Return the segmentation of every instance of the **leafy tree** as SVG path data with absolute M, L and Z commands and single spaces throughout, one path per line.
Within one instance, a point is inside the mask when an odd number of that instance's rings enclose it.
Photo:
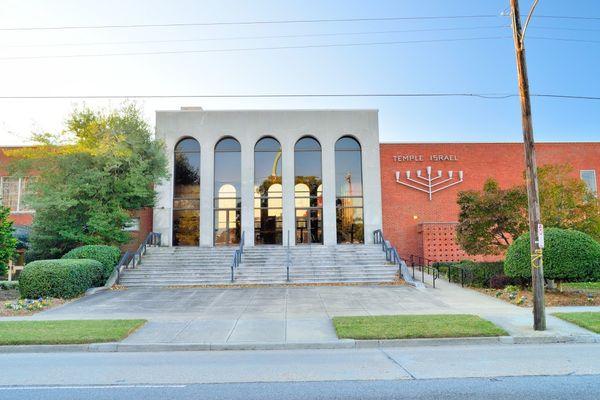
M 468 254 L 475 255 L 500 254 L 505 250 L 512 240 L 528 231 L 527 206 L 527 195 L 524 187 L 518 186 L 502 191 L 494 180 L 490 179 L 484 185 L 483 191 L 467 191 L 459 193 L 458 202 L 460 209 L 457 237 L 459 244 Z M 600 204 L 598 198 L 588 190 L 584 182 L 572 175 L 572 168 L 568 165 L 544 165 L 538 169 L 540 200 L 542 223 L 548 228 L 574 229 L 585 233 L 600 241 Z
M 567 229 L 574 229 L 585 233 L 600 241 L 600 203 L 594 193 L 589 190 L 583 181 L 572 175 L 573 168 L 569 165 L 546 165 L 538 169 L 540 200 L 542 221 L 545 226 Z
M 13 236 L 13 221 L 9 219 L 10 211 L 9 207 L 0 206 L 0 275 L 6 274 L 8 262 L 14 257 L 18 240 Z
M 457 228 L 457 240 L 461 247 L 469 254 L 474 255 L 481 254 L 490 255 L 501 254 L 510 244 L 513 238 L 517 237 L 527 230 L 527 197 L 523 188 L 519 187 L 503 190 L 495 180 L 489 178 L 485 183 L 482 191 L 464 191 L 459 193 L 457 202 L 460 208 L 459 221 Z
M 97 244 L 117 245 L 128 242 L 131 236 L 123 229 L 129 220 L 132 210 L 153 206 L 155 198 L 154 185 L 166 176 L 166 160 L 162 144 L 152 140 L 151 128 L 144 120 L 138 108 L 133 105 L 126 105 L 119 109 L 108 112 L 96 111 L 86 108 L 74 111 L 66 123 L 66 129 L 58 134 L 35 135 L 38 146 L 11 151 L 12 160 L 11 166 L 15 173 L 22 174 L 32 170 L 39 171 L 39 175 L 30 188 L 30 195 L 25 199 L 36 212 L 30 239 L 31 258 L 55 258 L 80 245 Z

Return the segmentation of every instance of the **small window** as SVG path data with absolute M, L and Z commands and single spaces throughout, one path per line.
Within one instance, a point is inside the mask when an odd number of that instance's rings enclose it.
M 592 193 L 597 194 L 597 188 L 596 171 L 594 170 L 581 170 L 580 172 L 580 176 L 581 178 L 585 183 L 588 188 Z
M 133 232 L 134 231 L 139 231 L 140 229 L 140 220 L 139 216 L 134 218 L 130 219 L 125 226 L 124 225 L 123 231 Z

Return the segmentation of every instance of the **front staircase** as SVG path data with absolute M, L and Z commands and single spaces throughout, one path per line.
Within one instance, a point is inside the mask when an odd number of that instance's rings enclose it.
M 231 267 L 233 248 L 227 247 L 149 247 L 141 262 L 136 268 L 124 270 L 119 283 L 128 287 L 183 286 L 245 284 L 281 284 L 288 283 L 286 266 L 287 260 L 286 246 L 255 246 L 245 247 L 241 262 L 234 272 L 235 282 L 231 283 Z M 369 283 L 392 282 L 397 279 L 398 267 L 388 263 L 379 245 L 343 245 L 335 246 L 290 246 L 289 251 L 290 258 L 289 283 Z

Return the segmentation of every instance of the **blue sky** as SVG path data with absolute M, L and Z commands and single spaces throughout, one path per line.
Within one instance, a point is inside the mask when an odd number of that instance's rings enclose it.
M 35 31 L 0 31 L 1 57 L 239 48 L 389 41 L 404 41 L 486 37 L 502 38 L 469 41 L 215 53 L 49 59 L 1 60 L 0 86 L 3 95 L 70 95 L 314 93 L 441 92 L 517 93 L 513 45 L 507 17 L 496 18 L 254 25 L 250 26 L 211 26 L 167 28 Z M 127 24 L 262 20 L 499 14 L 508 6 L 508 0 L 433 0 L 357 1 L 353 0 L 289 1 L 262 0 L 174 1 L 122 0 L 118 1 L 56 0 L 21 1 L 3 0 L 0 16 L 1 27 Z M 150 99 L 138 101 L 152 124 L 156 109 L 176 109 L 182 106 L 201 106 L 206 109 L 379 108 L 381 141 L 521 141 L 520 110 L 517 98 L 498 100 L 464 98 L 199 99 Z M 600 41 L 600 20 L 564 20 L 537 18 L 531 23 L 527 45 L 531 92 L 600 96 L 598 73 L 600 44 L 537 39 L 533 37 L 570 38 Z M 600 102 L 535 98 L 533 104 L 535 137 L 539 141 L 600 141 Z M 69 110 L 85 102 L 74 100 L 0 100 L 0 144 L 24 144 L 31 132 L 60 130 Z M 600 1 L 578 1 L 540 0 L 537 15 L 600 16 Z M 320 37 L 217 40 L 160 43 L 91 45 L 85 43 L 187 39 L 385 31 L 416 30 L 422 31 Z M 122 100 L 85 100 L 91 107 L 117 107 Z M 521 0 L 524 14 L 531 3 Z M 79 45 L 39 47 L 64 43 Z M 462 30 L 423 31 L 449 28 Z

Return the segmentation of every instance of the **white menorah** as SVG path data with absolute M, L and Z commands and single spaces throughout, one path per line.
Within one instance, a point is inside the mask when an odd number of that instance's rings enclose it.
M 396 178 L 396 182 L 407 187 L 427 193 L 429 197 L 429 200 L 432 200 L 432 194 L 463 182 L 463 171 L 458 171 L 458 179 L 454 175 L 454 171 L 448 171 L 448 177 L 443 180 L 443 174 L 441 170 L 438 170 L 436 176 L 432 176 L 432 167 L 428 166 L 426 169 L 426 176 L 423 176 L 421 170 L 416 170 L 416 179 L 412 178 L 410 169 L 405 172 L 407 180 L 413 183 L 413 184 L 405 182 L 401 180 L 401 171 L 395 171 Z

